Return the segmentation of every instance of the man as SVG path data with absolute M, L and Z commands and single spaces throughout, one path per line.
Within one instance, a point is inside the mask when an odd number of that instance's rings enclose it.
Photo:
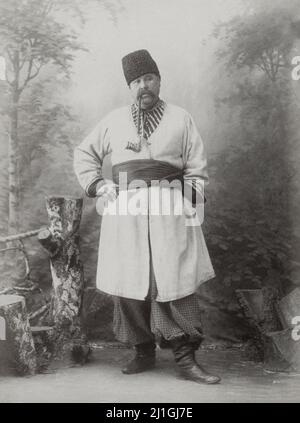
M 123 71 L 133 99 L 133 104 L 116 110 L 106 116 L 75 150 L 74 169 L 80 183 L 88 196 L 99 197 L 98 203 L 106 200 L 102 219 L 97 274 L 97 286 L 101 291 L 114 296 L 114 330 L 117 340 L 135 347 L 136 355 L 122 371 L 126 374 L 133 374 L 152 369 L 155 364 L 156 337 L 166 340 L 171 344 L 175 359 L 182 376 L 198 383 L 216 384 L 220 381 L 219 377 L 208 374 L 195 360 L 195 352 L 203 339 L 202 335 L 196 291 L 201 284 L 215 276 L 201 228 L 197 223 L 196 205 L 204 201 L 204 185 L 207 181 L 206 162 L 202 141 L 191 116 L 183 109 L 165 102 L 159 98 L 161 78 L 157 65 L 147 50 L 139 50 L 129 54 L 122 59 Z M 111 154 L 113 181 L 104 179 L 101 171 L 104 157 Z M 171 202 L 174 207 L 173 213 L 161 212 Z M 174 212 L 177 206 L 184 203 L 182 213 Z M 161 208 L 159 213 L 155 208 L 158 197 Z M 138 181 L 142 184 L 134 189 L 132 184 Z

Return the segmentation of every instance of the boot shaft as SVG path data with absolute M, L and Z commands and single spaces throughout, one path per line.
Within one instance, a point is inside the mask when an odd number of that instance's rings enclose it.
M 139 357 L 155 357 L 156 345 L 154 342 L 146 342 L 148 343 L 144 343 L 135 345 L 136 356 Z

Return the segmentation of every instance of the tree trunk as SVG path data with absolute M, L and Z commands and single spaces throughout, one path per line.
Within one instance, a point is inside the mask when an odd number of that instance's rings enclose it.
M 12 89 L 12 101 L 10 115 L 10 126 L 9 149 L 9 214 L 8 231 L 10 235 L 18 232 L 19 228 L 18 205 L 19 207 L 18 172 L 19 149 L 18 146 L 18 118 L 20 94 L 19 93 L 19 53 L 16 51 L 14 55 L 13 68 L 14 66 L 15 80 Z
M 58 197 L 49 197 L 46 201 L 47 210 L 50 222 L 49 229 L 41 231 L 38 237 L 40 244 L 48 251 L 50 258 L 50 264 L 53 282 L 53 299 L 52 310 L 53 322 L 56 329 L 56 355 L 64 354 L 64 352 L 73 352 L 75 344 L 77 351 L 86 343 L 82 330 L 81 319 L 81 310 L 84 282 L 83 266 L 80 260 L 79 239 L 79 228 L 82 212 L 83 200 L 81 199 Z
M 236 290 L 237 299 L 249 323 L 260 332 L 263 333 L 280 330 L 281 326 L 279 318 L 276 309 L 276 303 L 278 300 L 278 293 L 276 289 L 265 287 L 263 289 L 243 290 L 244 289 Z
M 49 229 L 42 231 L 39 235 L 39 241 L 50 254 L 50 262 L 53 284 L 54 295 L 53 312 L 54 324 L 64 326 L 76 325 L 80 314 L 84 281 L 82 264 L 80 260 L 79 241 L 79 234 L 78 232 L 81 218 L 83 199 L 69 199 L 61 197 L 51 197 L 47 199 L 47 210 L 50 222 Z
M 294 326 L 293 319 L 298 316 L 300 316 L 300 288 L 297 288 L 280 300 L 277 306 L 278 313 L 283 327 L 284 329 L 293 328 Z
M 279 301 L 278 292 L 274 288 L 266 287 L 262 289 L 252 290 L 237 290 L 236 293 L 240 305 L 250 326 L 254 329 L 253 338 L 257 344 L 258 348 L 262 354 L 265 369 L 276 372 L 281 371 L 288 372 L 300 370 L 300 341 L 293 339 L 293 317 L 297 316 L 300 311 L 299 304 L 299 294 L 300 290 L 296 289 L 287 296 Z
M 2 346 L 6 349 L 6 354 L 2 353 L 2 354 L 7 356 L 8 362 L 8 367 L 11 367 L 21 375 L 34 374 L 36 370 L 37 365 L 35 348 L 26 310 L 25 300 L 22 296 L 8 295 L 0 295 L 0 310 L 1 324 L 6 326 L 2 328 L 2 335 L 4 339 L 2 339 Z
M 17 233 L 18 222 L 17 211 L 18 207 L 17 190 L 17 174 L 16 151 L 16 144 L 11 135 L 9 137 L 9 212 L 8 229 L 8 233 L 13 234 Z
M 300 342 L 293 339 L 292 329 L 285 329 L 285 330 L 277 332 L 268 333 L 267 335 L 272 342 L 278 353 L 278 356 L 282 357 L 282 361 L 284 361 L 289 364 L 287 371 L 300 371 Z M 267 364 L 269 362 L 266 360 Z

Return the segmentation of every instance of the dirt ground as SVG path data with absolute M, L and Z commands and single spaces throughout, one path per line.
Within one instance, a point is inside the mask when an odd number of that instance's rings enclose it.
M 0 376 L 0 403 L 52 402 L 59 403 L 126 403 L 130 402 L 141 403 L 205 403 L 220 402 L 225 403 L 258 402 L 300 402 L 300 374 L 276 374 L 266 373 L 260 363 L 246 362 L 242 360 L 241 353 L 237 350 L 200 350 L 197 354 L 198 361 L 213 373 L 220 375 L 222 379 L 222 384 L 213 386 L 201 385 L 180 379 L 177 375 L 173 360 L 171 350 L 159 350 L 157 367 L 149 372 L 133 376 L 123 375 L 120 370 L 122 366 L 132 355 L 132 351 L 124 349 L 108 348 L 100 348 L 94 349 L 90 362 L 81 367 L 58 368 L 46 374 L 40 374 L 33 377 Z

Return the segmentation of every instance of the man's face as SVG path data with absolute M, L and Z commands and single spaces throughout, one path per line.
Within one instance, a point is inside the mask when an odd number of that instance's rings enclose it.
M 141 109 L 151 109 L 155 105 L 159 98 L 160 88 L 160 77 L 153 73 L 149 73 L 142 76 L 131 82 L 130 87 L 129 85 L 131 91 L 134 102 L 138 103 L 141 94 Z

